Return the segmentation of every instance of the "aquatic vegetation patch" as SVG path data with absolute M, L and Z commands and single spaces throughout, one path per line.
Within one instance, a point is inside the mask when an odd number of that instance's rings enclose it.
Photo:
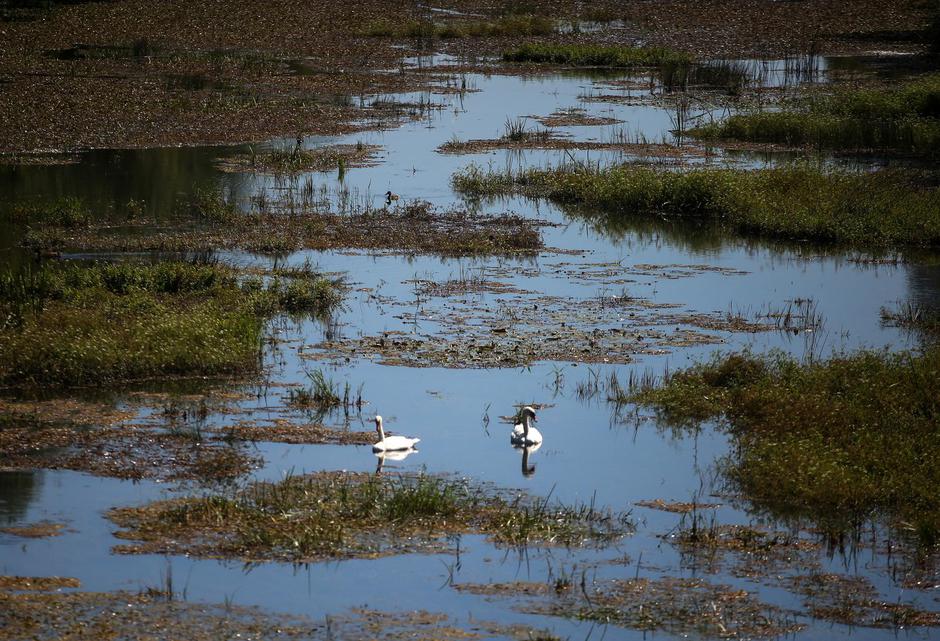
M 446 142 L 437 147 L 436 152 L 450 154 L 464 154 L 479 153 L 496 149 L 539 149 L 595 151 L 619 151 L 638 158 L 678 158 L 708 156 L 709 152 L 701 147 L 681 146 L 624 140 L 604 141 L 578 140 L 546 130 L 540 131 L 524 131 L 513 138 L 506 136 L 494 139 L 473 139 L 464 141 L 457 139 Z
M 187 602 L 178 592 L 152 587 L 141 591 L 40 593 L 22 591 L 80 587 L 77 579 L 0 577 L 0 641 L 17 641 L 26 638 L 42 641 L 65 639 L 110 639 L 116 641 L 136 641 L 165 638 L 211 641 L 225 639 L 330 641 L 337 638 L 352 641 L 418 639 L 434 639 L 440 641 L 463 641 L 475 639 L 504 639 L 524 641 L 555 641 L 548 632 L 519 624 L 501 624 L 472 617 L 463 620 L 423 610 L 389 612 L 360 608 L 330 614 L 323 620 L 314 621 L 303 616 L 277 614 L 255 607 L 243 606 L 227 601 L 222 604 Z
M 796 622 L 792 613 L 762 602 L 746 591 L 697 579 L 663 577 L 583 582 L 579 588 L 559 590 L 545 584 L 521 582 L 501 584 L 461 584 L 456 587 L 460 590 L 502 599 L 517 597 L 516 610 L 527 612 L 601 623 L 642 631 L 656 631 L 685 636 L 692 634 L 706 638 L 760 638 L 775 637 L 800 631 L 804 626 Z
M 259 457 L 242 448 L 226 443 L 223 437 L 211 439 L 197 428 L 157 430 L 129 425 L 101 427 L 60 423 L 8 421 L 0 427 L 0 453 L 3 457 L 5 467 L 12 469 L 67 469 L 116 478 L 169 480 L 192 479 L 206 481 L 231 479 L 245 474 L 261 463 Z
M 725 313 L 697 313 L 680 311 L 681 303 L 655 302 L 631 293 L 628 288 L 640 279 L 668 279 L 687 278 L 713 271 L 732 277 L 742 271 L 705 265 L 626 265 L 620 262 L 588 263 L 560 261 L 535 267 L 526 264 L 492 267 L 435 285 L 413 279 L 415 298 L 411 300 L 382 300 L 382 305 L 402 308 L 396 316 L 416 329 L 391 330 L 374 335 L 329 337 L 303 353 L 303 358 L 340 362 L 350 359 L 372 359 L 382 364 L 420 367 L 476 368 L 524 366 L 541 360 L 592 363 L 627 363 L 638 354 L 662 355 L 677 347 L 719 343 L 727 340 L 726 332 L 773 331 L 777 324 L 763 319 L 747 319 Z M 550 275 L 580 284 L 601 284 L 606 288 L 622 286 L 620 293 L 588 298 L 553 296 L 496 284 L 518 276 Z M 538 308 L 539 314 L 524 313 Z
M 910 301 L 898 301 L 894 309 L 883 307 L 881 311 L 881 321 L 883 326 L 904 328 L 921 334 L 931 340 L 936 340 L 940 335 L 940 310 L 929 308 Z
M 670 375 L 659 385 L 649 383 L 618 393 L 618 400 L 653 405 L 664 422 L 692 427 L 702 421 L 718 419 L 731 434 L 736 445 L 722 467 L 731 489 L 777 517 L 808 517 L 828 531 L 843 532 L 868 519 L 882 520 L 928 544 L 936 541 L 940 530 L 940 502 L 934 489 L 940 479 L 935 461 L 940 452 L 936 431 L 940 420 L 940 350 L 934 345 L 919 353 L 868 351 L 835 356 L 829 360 L 801 363 L 778 353 L 764 356 L 733 354 Z
M 555 21 L 549 18 L 532 14 L 513 14 L 501 16 L 493 20 L 454 20 L 443 24 L 427 20 L 413 20 L 401 22 L 394 22 L 387 20 L 379 20 L 368 25 L 364 31 L 364 35 L 374 37 L 409 38 L 431 39 L 436 38 L 445 39 L 550 35 L 557 31 Z
M 634 502 L 635 505 L 648 508 L 667 512 L 683 514 L 694 512 L 701 509 L 713 509 L 721 506 L 717 504 L 676 501 L 667 501 L 663 499 L 656 499 L 654 500 L 643 500 Z
M 164 553 L 253 560 L 286 560 L 301 562 L 336 558 L 371 557 L 417 551 L 440 550 L 446 535 L 468 532 L 488 533 L 497 543 L 514 546 L 537 545 L 560 545 L 571 546 L 601 544 L 615 540 L 632 531 L 628 516 L 584 505 L 566 506 L 522 495 L 512 496 L 464 481 L 424 475 L 389 476 L 334 472 L 289 477 L 277 483 L 253 483 L 233 493 L 161 501 L 140 507 L 114 508 L 107 516 L 123 529 L 116 536 L 138 542 L 116 547 L 122 553 Z
M 65 588 L 78 588 L 82 585 L 78 579 L 69 577 L 29 577 L 4 575 L 0 577 L 0 593 L 7 591 L 46 591 L 59 590 Z
M 249 154 L 223 158 L 217 165 L 223 172 L 247 172 L 279 174 L 295 174 L 303 172 L 313 172 L 344 171 L 350 168 L 375 166 L 381 146 L 361 143 L 354 144 L 335 145 L 310 149 L 304 148 L 300 145 L 278 147 L 268 150 L 256 151 L 252 150 Z
M 726 573 L 736 577 L 754 580 L 764 580 L 797 572 L 816 571 L 820 568 L 819 554 L 822 546 L 817 537 L 808 536 L 801 532 L 776 530 L 757 525 L 721 524 L 712 516 L 706 516 L 696 510 L 684 513 L 677 527 L 661 537 L 677 548 L 682 566 L 691 567 L 710 574 Z
M 439 314 L 403 312 L 404 319 L 422 326 L 422 316 L 433 317 L 437 332 L 386 331 L 379 335 L 327 340 L 315 346 L 316 351 L 305 351 L 303 357 L 316 360 L 368 358 L 385 365 L 401 365 L 413 367 L 484 368 L 520 367 L 539 361 L 557 361 L 591 363 L 628 363 L 638 354 L 664 354 L 676 347 L 724 342 L 722 337 L 687 327 L 677 327 L 675 323 L 699 322 L 697 318 L 665 313 L 638 300 L 613 305 L 609 299 L 583 300 L 534 296 L 525 298 L 538 304 L 544 315 L 537 319 L 517 317 L 512 310 L 527 309 L 504 300 L 491 304 L 470 300 L 445 305 Z M 610 327 L 607 322 L 612 315 L 618 317 L 618 326 Z M 468 317 L 476 320 L 474 324 L 467 323 Z
M 234 269 L 215 264 L 161 262 L 152 264 L 128 263 L 44 266 L 37 270 L 0 273 L 0 309 L 5 322 L 0 329 L 0 385 L 14 387 L 99 385 L 146 378 L 200 375 L 221 375 L 257 371 L 266 318 L 281 312 L 321 315 L 330 312 L 342 298 L 338 284 L 319 277 L 277 280 L 267 285 L 258 280 L 240 280 Z
M 330 379 L 319 369 L 312 372 L 305 371 L 310 384 L 304 387 L 290 387 L 287 391 L 287 406 L 293 409 L 299 410 L 308 415 L 312 415 L 317 422 L 322 422 L 327 415 L 340 414 L 345 418 L 347 426 L 351 415 L 361 415 L 365 402 L 362 393 L 364 385 L 360 384 L 355 391 L 347 380 L 342 386 Z M 353 434 L 340 435 L 340 440 L 347 438 L 356 438 Z M 358 437 L 362 437 L 361 432 Z
M 48 224 L 59 227 L 68 228 L 78 228 L 88 226 L 91 221 L 91 210 L 81 199 L 74 197 L 62 197 L 48 202 L 19 203 L 6 210 L 6 218 L 12 222 L 22 224 Z
M 693 128 L 687 133 L 705 140 L 727 139 L 792 146 L 810 145 L 818 148 L 861 151 L 897 151 L 932 156 L 940 149 L 940 75 L 931 75 L 888 89 L 842 89 L 828 95 L 811 98 L 779 111 L 762 111 L 732 115 L 727 119 Z
M 692 62 L 692 57 L 685 53 L 661 47 L 644 47 L 610 46 L 582 44 L 525 44 L 515 49 L 504 52 L 501 58 L 507 62 L 535 63 L 571 66 L 630 67 L 646 67 L 667 64 L 688 64 Z
M 454 188 L 474 198 L 514 193 L 547 198 L 569 205 L 582 205 L 613 216 L 663 216 L 696 221 L 712 221 L 739 232 L 785 239 L 810 240 L 874 247 L 910 245 L 933 246 L 940 244 L 940 191 L 920 173 L 897 170 L 859 174 L 802 165 L 751 171 L 728 169 L 691 169 L 680 171 L 629 165 L 598 169 L 573 166 L 544 170 L 531 169 L 518 172 L 487 172 L 473 165 L 451 177 Z
M 815 618 L 845 625 L 895 629 L 903 629 L 940 626 L 940 612 L 925 610 L 910 604 L 898 602 L 887 602 L 880 598 L 874 586 L 865 577 L 823 573 L 818 572 L 789 578 L 788 587 L 801 595 L 811 615 Z
M 591 126 L 611 125 L 620 123 L 621 121 L 611 117 L 591 115 L 587 113 L 583 108 L 576 108 L 560 109 L 547 116 L 533 117 L 542 125 L 548 127 Z
M 207 432 L 222 440 L 229 441 L 272 442 L 294 444 L 345 444 L 370 445 L 376 440 L 375 430 L 356 430 L 332 428 L 317 422 L 312 423 L 283 419 L 275 419 L 266 424 L 253 421 L 241 421 L 230 426 L 219 428 L 208 428 Z
M 327 638 L 312 621 L 296 617 L 267 615 L 258 609 L 229 604 L 221 605 L 191 603 L 160 595 L 135 594 L 130 592 L 96 593 L 77 592 L 57 593 L 24 593 L 2 590 L 0 594 L 0 640 L 15 641 L 26 638 L 44 641 L 67 638 L 84 639 L 113 639 L 117 641 L 164 638 L 190 639 L 194 641 L 208 641 L 221 638 L 272 639 L 309 639 L 317 633 L 323 638 Z
M 60 536 L 65 528 L 65 524 L 46 521 L 42 521 L 36 523 L 6 527 L 0 528 L 0 533 L 3 533 L 24 538 L 42 538 Z
M 285 253 L 301 249 L 352 249 L 391 250 L 450 255 L 536 253 L 544 246 L 538 228 L 548 223 L 510 214 L 494 216 L 471 213 L 463 209 L 436 210 L 427 202 L 415 201 L 389 208 L 368 208 L 348 213 L 325 212 L 316 202 L 288 199 L 270 202 L 260 200 L 259 211 L 238 213 L 227 209 L 220 194 L 209 203 L 198 205 L 216 213 L 199 216 L 197 221 L 183 221 L 171 228 L 157 227 L 156 220 L 145 226 L 141 220 L 133 231 L 109 225 L 93 225 L 83 230 L 70 230 L 49 226 L 32 231 L 25 236 L 24 243 L 43 251 L 66 249 L 86 251 L 145 251 L 182 252 L 210 249 L 240 249 L 261 253 Z

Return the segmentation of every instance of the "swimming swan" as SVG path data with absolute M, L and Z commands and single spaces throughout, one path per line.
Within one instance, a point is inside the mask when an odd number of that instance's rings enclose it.
M 373 452 L 381 452 L 405 450 L 411 449 L 421 440 L 417 438 L 410 438 L 398 435 L 386 437 L 382 426 L 382 417 L 377 415 L 375 418 L 376 430 L 379 434 L 380 440 L 372 446 Z
M 531 422 L 536 420 L 536 415 L 534 410 L 531 406 L 527 406 L 522 409 L 522 423 L 517 423 L 514 427 L 511 436 L 511 444 L 519 446 L 529 446 L 541 443 L 543 439 L 541 433 L 535 428 L 531 426 Z

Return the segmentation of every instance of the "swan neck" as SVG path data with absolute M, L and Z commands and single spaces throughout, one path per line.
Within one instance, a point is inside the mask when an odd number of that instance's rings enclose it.
M 530 424 L 531 420 L 531 416 L 529 414 L 525 414 L 524 419 L 524 436 L 527 437 L 531 426 Z
M 381 423 L 379 423 L 378 428 L 378 429 L 380 436 L 380 441 L 384 441 L 385 439 L 384 430 Z

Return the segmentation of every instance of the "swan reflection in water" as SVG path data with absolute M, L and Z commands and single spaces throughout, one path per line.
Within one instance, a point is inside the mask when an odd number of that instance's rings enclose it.
M 377 459 L 377 464 L 375 472 L 377 474 L 381 473 L 382 470 L 386 461 L 394 462 L 403 461 L 409 456 L 417 452 L 414 448 L 407 450 L 390 451 L 380 452 L 373 452 Z
M 530 477 L 534 475 L 537 467 L 529 464 L 529 456 L 541 448 L 541 442 L 532 445 L 523 447 L 524 446 L 514 446 L 514 449 L 521 451 L 522 455 L 521 471 L 524 477 Z

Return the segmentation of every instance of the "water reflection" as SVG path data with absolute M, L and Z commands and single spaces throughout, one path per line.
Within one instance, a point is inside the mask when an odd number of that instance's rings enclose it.
M 521 450 L 522 455 L 521 462 L 521 470 L 523 477 L 529 478 L 535 474 L 536 468 L 534 464 L 530 465 L 529 460 L 530 455 L 539 450 L 542 444 L 541 443 L 537 443 L 528 447 L 514 446 L 514 449 Z
M 0 520 L 9 523 L 21 520 L 25 517 L 31 502 L 39 495 L 43 482 L 43 471 L 0 471 Z
M 377 459 L 375 473 L 380 474 L 384 468 L 386 461 L 393 462 L 400 462 L 405 460 L 411 455 L 417 453 L 417 450 L 413 449 L 407 450 L 379 452 L 373 453 Z

